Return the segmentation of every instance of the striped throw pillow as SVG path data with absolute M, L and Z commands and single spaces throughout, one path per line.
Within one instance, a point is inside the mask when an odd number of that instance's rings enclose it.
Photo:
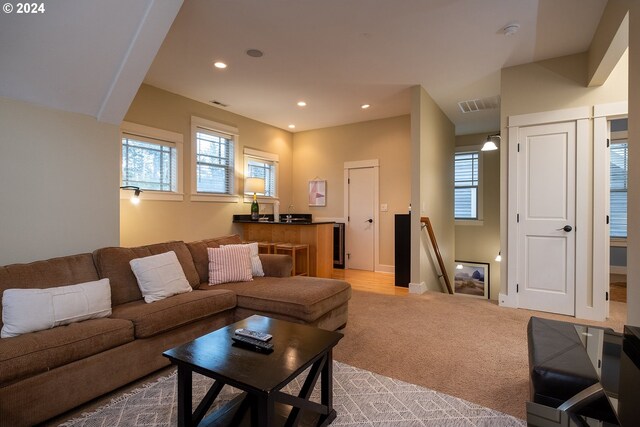
M 235 247 L 213 248 L 208 248 L 209 266 L 209 284 L 213 285 L 230 282 L 252 281 L 252 273 L 250 252 L 250 248 L 246 246 L 233 246 Z
M 224 248 L 240 246 L 246 246 L 250 248 L 250 253 L 252 269 L 252 275 L 255 277 L 261 277 L 265 276 L 260 258 L 259 257 L 259 248 L 257 242 L 247 244 L 227 245 L 221 245 L 220 247 Z

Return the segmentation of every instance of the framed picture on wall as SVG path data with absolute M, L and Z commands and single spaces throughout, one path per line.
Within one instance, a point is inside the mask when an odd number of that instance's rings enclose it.
M 454 279 L 455 294 L 490 299 L 490 265 L 487 263 L 483 263 L 455 260 L 456 265 Z
M 309 180 L 309 206 L 326 206 L 326 180 Z

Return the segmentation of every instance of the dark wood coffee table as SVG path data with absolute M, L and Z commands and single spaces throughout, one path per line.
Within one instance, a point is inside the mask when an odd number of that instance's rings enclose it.
M 332 349 L 344 335 L 340 333 L 328 331 L 309 326 L 255 315 L 162 353 L 178 368 L 178 426 L 185 427 L 200 425 L 213 426 L 233 425 L 272 426 L 287 426 L 304 425 L 325 426 L 330 424 L 336 417 L 332 399 Z M 239 328 L 246 328 L 271 334 L 274 351 L 269 354 L 257 353 L 231 344 L 234 331 Z M 215 382 L 192 414 L 192 372 L 212 378 Z M 238 397 L 205 418 L 207 412 L 226 383 L 245 392 Z M 279 391 L 311 365 L 311 369 L 297 397 Z M 321 403 L 311 402 L 309 398 L 319 377 L 321 378 Z

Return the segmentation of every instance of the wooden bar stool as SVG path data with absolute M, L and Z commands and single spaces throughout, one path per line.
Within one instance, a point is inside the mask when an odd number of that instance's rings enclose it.
M 277 243 L 270 242 L 266 241 L 260 241 L 262 242 L 258 242 L 259 253 L 268 254 L 275 254 L 276 252 L 276 247 Z
M 286 254 L 291 256 L 293 261 L 292 276 L 309 276 L 309 244 L 280 243 L 275 245 L 275 253 L 280 254 Z

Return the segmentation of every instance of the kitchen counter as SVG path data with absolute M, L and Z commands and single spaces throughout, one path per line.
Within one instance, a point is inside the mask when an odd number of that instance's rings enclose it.
M 314 222 L 310 215 L 301 215 L 293 216 L 292 222 L 274 222 L 272 216 L 267 216 L 268 221 L 251 221 L 249 215 L 234 215 L 233 222 L 242 226 L 242 234 L 243 240 L 248 241 L 283 243 L 297 243 L 309 245 L 309 276 L 331 278 L 333 267 L 333 222 Z

